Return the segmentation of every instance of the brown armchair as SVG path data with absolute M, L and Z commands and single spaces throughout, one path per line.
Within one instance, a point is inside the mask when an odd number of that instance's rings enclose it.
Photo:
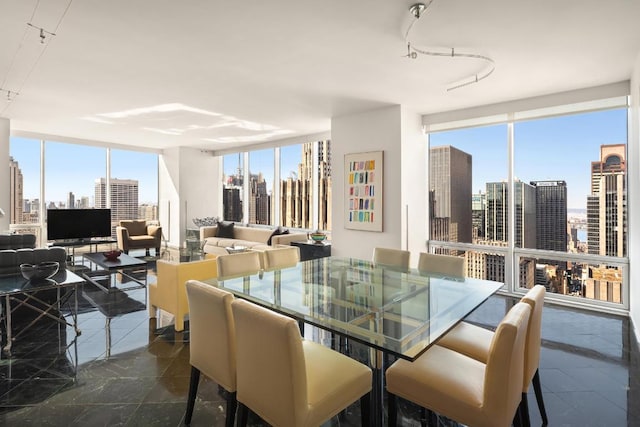
M 149 248 L 155 248 L 155 255 L 159 257 L 162 238 L 162 228 L 158 225 L 150 225 L 144 220 L 121 220 L 116 228 L 118 248 L 122 250 L 127 255 L 130 249 L 138 249 L 145 248 L 147 257 L 149 254 Z

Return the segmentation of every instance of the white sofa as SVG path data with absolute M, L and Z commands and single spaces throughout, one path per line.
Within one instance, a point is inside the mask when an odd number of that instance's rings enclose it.
M 268 250 L 283 245 L 288 245 L 293 241 L 303 241 L 307 240 L 307 234 L 302 232 L 276 235 L 272 237 L 273 229 L 241 226 L 235 225 L 233 230 L 234 234 L 234 238 L 216 237 L 218 226 L 206 226 L 200 227 L 200 240 L 204 242 L 203 252 L 211 254 L 222 255 L 229 253 L 225 248 L 235 246 L 244 246 L 253 250 L 262 251 Z M 271 236 L 271 245 L 267 244 Z

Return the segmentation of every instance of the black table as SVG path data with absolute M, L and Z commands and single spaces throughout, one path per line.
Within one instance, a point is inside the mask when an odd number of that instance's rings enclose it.
M 317 242 L 309 240 L 307 241 L 294 241 L 290 243 L 290 245 L 299 247 L 300 251 L 300 261 L 305 261 L 317 259 L 331 256 L 331 243 L 325 241 L 321 242 Z
M 45 279 L 37 281 L 31 281 L 26 279 L 20 274 L 0 276 L 0 297 L 5 299 L 5 317 L 7 340 L 4 350 L 10 354 L 13 341 L 26 331 L 44 316 L 54 320 L 60 324 L 73 327 L 78 336 L 81 332 L 77 327 L 77 314 L 78 308 L 77 287 L 85 282 L 82 278 L 70 271 L 65 270 L 59 272 L 50 279 Z M 13 337 L 12 330 L 12 312 L 21 307 L 26 307 L 38 313 L 37 317 L 24 327 Z M 72 292 L 74 296 L 75 306 L 71 311 L 73 323 L 69 323 L 62 315 L 55 315 L 51 313 L 55 308 L 59 312 L 62 305 L 69 300 Z M 37 293 L 48 290 L 56 290 L 56 296 L 55 301 L 51 301 L 38 297 Z
M 84 259 L 89 262 L 89 270 L 82 273 L 83 277 L 91 283 L 108 292 L 118 289 L 117 285 L 123 283 L 116 280 L 116 273 L 120 273 L 122 277 L 136 283 L 132 286 L 125 287 L 124 289 L 133 289 L 146 287 L 147 283 L 147 262 L 123 253 L 114 261 L 109 260 L 101 253 L 86 253 L 82 255 Z

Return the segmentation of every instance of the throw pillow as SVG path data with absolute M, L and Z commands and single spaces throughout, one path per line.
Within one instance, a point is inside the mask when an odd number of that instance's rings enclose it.
M 272 239 L 273 237 L 278 235 L 289 234 L 289 230 L 282 227 L 278 226 L 272 233 L 268 240 L 267 239 L 267 244 L 270 245 L 272 244 Z
M 236 225 L 232 222 L 222 221 L 217 224 L 217 230 L 216 237 L 227 238 L 234 238 L 234 225 Z

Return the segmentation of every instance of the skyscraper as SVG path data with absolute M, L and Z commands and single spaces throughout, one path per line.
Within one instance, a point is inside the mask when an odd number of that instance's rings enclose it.
M 626 214 L 626 147 L 623 143 L 615 145 L 601 145 L 600 150 L 600 160 L 591 163 L 591 194 L 587 199 L 587 231 L 588 253 L 593 254 L 622 257 L 626 256 L 626 239 L 627 225 L 625 220 Z
M 251 174 L 249 182 L 250 184 L 249 190 L 250 194 L 249 213 L 249 223 L 256 224 L 271 224 L 271 197 L 267 191 L 267 184 L 261 172 L 258 174 Z
M 9 187 L 10 191 L 9 212 L 8 212 L 11 225 L 12 224 L 18 224 L 23 222 L 23 205 L 24 201 L 23 186 L 23 177 L 22 172 L 17 161 L 16 162 L 11 156 L 9 159 Z
M 624 144 L 600 145 L 600 160 L 591 162 L 591 194 L 587 198 L 587 237 L 588 253 L 593 254 L 620 257 L 626 256 L 627 233 L 626 212 L 626 147 Z M 621 303 L 622 297 L 622 270 L 604 265 L 589 267 L 589 277 L 585 282 L 584 294 L 587 298 L 591 298 Z
M 116 226 L 120 220 L 138 219 L 138 180 L 117 179 L 111 178 L 109 187 L 111 204 L 110 202 L 112 227 Z M 107 208 L 106 182 L 106 178 L 100 178 L 95 180 L 95 208 Z
M 485 238 L 486 216 L 486 194 L 481 192 L 472 195 L 472 237 L 473 241 Z
M 430 149 L 429 183 L 430 187 L 429 198 L 430 208 L 430 237 L 434 240 L 471 243 L 472 239 L 472 156 L 452 146 L 441 146 Z
M 242 191 L 244 180 L 244 171 L 242 166 L 243 162 L 240 153 L 238 153 L 238 165 L 236 174 L 229 175 L 224 178 L 223 195 L 223 219 L 228 221 L 241 222 L 243 219 L 243 214 Z
M 68 194 L 67 201 L 67 208 L 69 209 L 73 209 L 76 207 L 75 204 L 75 197 L 73 192 L 69 192 Z
M 281 179 L 280 194 L 281 199 L 280 208 L 282 225 L 289 227 L 312 228 L 312 212 L 313 192 L 318 191 L 319 214 L 318 227 L 322 229 L 331 229 L 331 152 L 329 140 L 317 141 L 318 149 L 318 186 L 314 189 L 313 171 L 314 157 L 313 152 L 314 142 L 302 144 L 302 158 L 296 175 Z
M 535 188 L 536 206 L 536 244 L 535 248 L 539 249 L 566 252 L 568 240 L 567 235 L 567 187 L 565 181 L 531 181 L 530 184 Z
M 486 205 L 487 209 L 486 220 L 486 244 L 491 244 L 497 246 L 506 246 L 508 241 L 509 214 L 508 209 L 508 186 L 506 182 L 486 183 Z M 536 242 L 536 201 L 535 190 L 532 186 L 517 180 L 514 184 L 515 192 L 515 247 L 524 248 L 533 248 Z M 502 254 L 488 254 L 485 261 L 486 279 L 500 281 L 505 281 L 505 260 Z M 519 285 L 530 289 L 535 283 L 535 260 L 521 258 L 519 265 Z

